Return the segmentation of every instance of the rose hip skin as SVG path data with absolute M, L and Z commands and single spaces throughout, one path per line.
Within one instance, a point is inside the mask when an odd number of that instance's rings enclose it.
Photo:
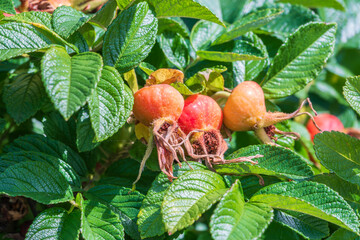
M 184 108 L 180 117 L 178 120 L 179 127 L 184 131 L 185 135 L 194 130 L 200 129 L 205 131 L 208 130 L 215 129 L 219 130 L 221 127 L 223 118 L 223 114 L 221 109 L 217 103 L 210 97 L 204 95 L 200 95 L 196 94 L 198 95 L 193 95 L 189 97 L 185 100 Z
M 150 126 L 154 120 L 162 118 L 168 118 L 174 121 L 177 121 L 181 114 L 184 106 L 184 100 L 182 96 L 176 89 L 169 85 L 165 84 L 159 84 L 146 87 L 139 90 L 134 94 L 134 102 L 133 111 L 135 118 L 145 125 Z
M 253 128 L 257 123 L 262 122 L 266 114 L 265 100 L 263 91 L 261 87 L 256 82 L 250 81 L 245 81 L 234 88 L 232 93 L 228 99 L 225 105 L 224 110 L 224 122 L 225 126 L 234 131 L 246 131 L 253 130 Z
M 326 113 L 322 114 L 320 114 L 314 118 L 318 126 L 324 131 L 344 131 L 344 127 L 342 123 L 336 116 Z M 310 134 L 312 141 L 316 134 L 321 132 L 315 127 L 315 126 L 312 121 L 311 122 L 310 120 L 306 126 L 307 129 Z

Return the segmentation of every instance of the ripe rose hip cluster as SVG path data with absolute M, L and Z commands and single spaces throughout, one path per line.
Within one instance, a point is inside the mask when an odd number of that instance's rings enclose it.
M 224 154 L 228 147 L 220 131 L 224 122 L 224 129 L 229 129 L 233 131 L 255 131 L 256 135 L 265 143 L 275 145 L 271 138 L 275 133 L 297 137 L 296 133 L 286 133 L 275 128 L 273 124 L 304 114 L 309 115 L 313 119 L 310 113 L 300 111 L 305 101 L 301 105 L 298 110 L 290 114 L 279 112 L 266 112 L 264 93 L 261 87 L 255 82 L 247 81 L 238 85 L 229 96 L 223 110 L 214 99 L 208 96 L 197 94 L 188 97 L 184 100 L 183 96 L 173 87 L 167 84 L 158 84 L 147 86 L 135 92 L 133 112 L 136 119 L 141 123 L 151 128 L 151 135 L 148 142 L 148 148 L 141 165 L 138 180 L 145 163 L 151 152 L 153 144 L 157 147 L 159 167 L 168 177 L 171 182 L 174 178 L 172 166 L 175 160 L 181 167 L 181 160 L 186 162 L 186 158 L 197 161 L 204 161 L 208 169 L 213 169 L 213 165 L 237 162 L 248 162 L 258 164 L 251 159 L 262 157 L 261 155 L 242 157 L 224 161 Z

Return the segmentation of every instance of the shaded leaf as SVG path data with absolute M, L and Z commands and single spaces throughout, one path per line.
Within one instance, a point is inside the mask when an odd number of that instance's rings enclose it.
M 324 166 L 334 172 L 340 177 L 352 183 L 360 185 L 360 175 L 359 171 L 360 165 L 360 152 L 357 150 L 360 149 L 360 140 L 343 133 L 334 131 L 330 132 L 326 132 L 320 133 L 315 135 L 314 141 L 315 145 L 314 147 L 317 158 L 319 159 Z
M 6 152 L 32 151 L 45 153 L 50 155 L 61 159 L 68 163 L 80 176 L 86 176 L 87 170 L 84 160 L 74 151 L 69 147 L 62 143 L 58 141 L 47 138 L 41 135 L 37 135 L 26 135 L 18 138 L 10 144 L 4 147 L 3 151 Z
M 83 152 L 90 151 L 100 145 L 100 143 L 96 141 L 96 138 L 95 133 L 92 127 L 90 119 L 90 114 L 88 108 L 84 108 L 82 109 L 81 109 L 78 115 L 78 119 L 76 125 L 76 144 L 79 151 L 79 152 Z
M 344 2 L 341 0 L 280 0 L 280 2 L 285 2 L 293 4 L 297 4 L 305 6 L 311 8 L 318 8 L 322 7 L 329 8 L 333 8 L 339 10 L 345 11 L 345 9 Z
M 35 73 L 23 73 L 18 75 L 14 78 L 12 82 L 5 86 L 3 90 L 3 100 L 5 104 L 7 111 L 17 124 L 19 124 L 30 118 L 32 116 L 41 108 L 43 103 L 43 99 L 46 95 L 45 90 L 42 83 L 40 75 Z
M 32 161 L 25 161 L 8 167 L 0 176 L 0 192 L 12 196 L 24 196 L 44 204 L 51 204 L 68 201 L 73 199 L 73 193 L 69 184 L 63 175 L 49 163 Z
M 74 239 L 78 239 L 80 231 L 81 223 L 81 211 L 77 209 L 70 213 L 66 210 L 59 207 L 54 208 L 46 209 L 37 216 L 29 228 L 26 235 L 26 239 L 55 239 L 67 239 L 71 240 Z

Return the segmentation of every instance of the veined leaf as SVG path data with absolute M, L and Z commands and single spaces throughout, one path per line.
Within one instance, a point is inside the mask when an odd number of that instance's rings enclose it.
M 273 20 L 267 24 L 261 27 L 261 31 L 265 31 L 270 33 L 280 39 L 284 41 L 288 38 L 290 34 L 294 33 L 300 26 L 310 22 L 319 22 L 321 21 L 318 15 L 316 15 L 313 11 L 308 8 L 299 5 L 285 4 L 271 4 L 270 6 L 275 8 L 282 9 L 284 12 Z
M 318 218 L 306 214 L 290 211 L 281 211 L 277 210 L 279 211 L 275 211 L 274 220 L 290 228 L 299 234 L 308 239 L 322 239 L 328 236 L 330 232 L 329 227 L 327 222 Z
M 76 209 L 70 213 L 66 210 L 59 207 L 54 208 L 46 209 L 37 216 L 29 228 L 26 235 L 26 239 L 30 240 L 32 239 L 36 239 L 40 240 L 45 239 L 64 239 L 73 240 L 78 239 L 80 231 L 81 223 L 81 210 Z
M 124 239 L 124 229 L 119 218 L 120 217 L 104 205 L 98 202 L 90 201 L 88 200 L 83 202 L 82 220 L 82 235 L 85 240 L 99 239 L 122 240 Z
M 190 37 L 190 41 L 193 47 L 196 51 L 201 50 L 206 50 L 215 40 L 222 32 L 224 28 L 224 27 L 218 24 L 211 22 L 203 20 L 197 22 L 192 29 Z
M 62 160 L 53 156 L 39 152 L 27 151 L 21 151 L 17 152 L 10 152 L 6 154 L 0 156 L 0 173 L 4 172 L 7 168 L 13 165 L 23 162 L 28 161 L 41 162 L 45 162 L 50 164 L 54 169 L 58 170 L 58 172 L 62 174 L 71 186 L 81 187 L 80 177 L 77 174 L 69 164 Z
M 104 61 L 106 65 L 113 66 L 121 73 L 127 72 L 132 69 L 148 56 L 155 42 L 158 23 L 156 18 L 146 2 L 141 2 L 123 11 L 113 22 L 109 27 L 105 35 L 103 50 Z
M 52 30 L 52 25 L 51 23 L 52 15 L 46 12 L 36 11 L 33 11 L 29 12 L 23 12 L 10 17 L 7 17 L 1 20 L 2 21 L 12 21 L 25 23 L 29 24 L 36 23 L 43 25 L 49 29 Z
M 165 195 L 162 203 L 161 212 L 163 216 L 163 221 L 168 232 L 173 233 L 193 224 L 198 218 L 216 202 L 218 201 L 227 190 L 226 185 L 223 179 L 219 174 L 206 170 L 194 170 L 183 174 L 170 186 Z
M 43 129 L 46 136 L 49 138 L 60 141 L 65 144 L 72 147 L 75 147 L 75 143 L 76 135 L 75 137 L 73 133 L 75 130 L 76 124 L 74 120 L 75 119 L 70 119 L 66 122 L 63 117 L 57 112 L 51 112 L 44 117 L 42 121 L 43 125 Z
M 129 116 L 132 109 L 133 101 L 133 95 L 128 96 L 126 93 L 123 81 L 119 73 L 113 67 L 105 66 L 101 74 L 100 80 L 96 88 L 89 101 L 89 106 L 91 122 L 97 138 L 97 141 L 102 141 L 108 138 L 118 131 L 119 128 L 123 126 Z
M 311 8 L 318 8 L 322 7 L 329 8 L 333 8 L 338 10 L 345 11 L 345 9 L 344 2 L 341 0 L 279 0 L 280 2 L 284 2 L 293 4 L 297 4 L 305 6 Z
M 82 107 L 93 92 L 97 83 L 100 79 L 100 75 L 103 63 L 100 54 L 89 52 L 77 54 L 71 58 L 64 49 L 57 47 L 51 47 L 45 54 L 42 60 L 42 75 L 46 90 L 55 106 L 65 119 L 69 119 L 71 115 Z
M 220 0 L 220 2 L 222 13 L 223 18 L 226 22 L 231 23 L 232 23 L 241 16 L 245 6 L 248 4 L 249 0 L 237 1 L 239 0 Z
M 32 161 L 25 161 L 8 167 L 0 176 L 0 193 L 4 193 L 10 196 L 24 196 L 44 204 L 52 204 L 69 201 L 73 199 L 73 193 L 69 184 L 63 175 L 49 163 Z
M 343 239 L 352 240 L 359 240 L 360 238 L 357 234 L 354 233 L 343 228 L 340 228 L 334 232 L 327 240 L 345 240 Z
M 351 183 L 337 176 L 336 174 L 332 173 L 326 173 L 322 174 L 319 174 L 314 176 L 311 180 L 312 181 L 324 184 L 340 194 L 345 200 L 357 203 L 360 202 L 360 186 L 356 184 Z
M 78 120 L 76 124 L 76 144 L 79 151 L 82 152 L 90 151 L 100 145 L 100 143 L 96 141 L 96 138 L 95 133 L 92 127 L 90 119 L 90 114 L 88 109 L 87 107 L 82 109 L 81 109 L 78 115 Z
M 344 87 L 344 95 L 346 99 L 352 108 L 360 115 L 360 76 L 356 76 L 358 77 L 353 77 L 347 78 L 346 83 Z
M 180 69 L 185 69 L 185 67 L 189 64 L 190 60 L 189 50 L 186 43 L 185 39 L 178 33 L 176 33 L 169 31 L 165 31 L 167 32 L 162 33 L 159 38 L 159 42 L 160 46 L 163 51 L 169 62 L 175 66 Z
M 95 14 L 90 21 L 91 22 L 99 25 L 103 28 L 107 28 L 111 23 L 115 17 L 116 15 L 117 10 L 116 5 L 117 7 L 117 1 L 115 0 L 108 0 L 103 7 L 96 13 Z
M 0 3 L 0 11 L 7 12 L 5 13 L 12 14 L 16 14 L 15 8 L 14 4 L 12 0 L 2 0 Z
M 179 33 L 182 37 L 186 38 L 189 37 L 189 31 L 186 25 L 182 19 L 178 17 L 172 17 L 170 18 L 162 18 L 158 19 L 158 31 L 157 33 L 158 35 L 166 31 L 171 31 L 177 33 Z
M 251 45 L 248 41 L 244 41 L 240 39 L 234 41 L 225 43 L 221 45 L 217 45 L 212 47 L 207 50 L 200 50 L 195 53 L 200 57 L 200 58 L 213 61 L 226 62 L 230 62 L 246 60 L 261 60 L 266 58 L 263 52 L 252 44 Z
M 301 26 L 294 34 L 290 36 L 280 48 L 277 55 L 274 58 L 272 66 L 270 67 L 266 81 L 262 85 L 264 92 L 266 98 L 279 98 L 289 96 L 304 88 L 309 82 L 315 79 L 322 69 L 325 63 L 332 53 L 334 48 L 335 40 L 336 24 L 316 23 L 308 23 L 308 24 Z
M 34 26 L 28 24 L 22 23 L 11 22 L 0 25 L 0 62 L 23 54 L 38 51 L 38 50 L 47 48 L 51 45 L 51 40 L 42 33 Z M 9 35 L 12 38 L 8 38 Z M 28 37 L 31 36 L 31 38 Z
M 218 38 L 214 41 L 212 45 L 220 44 L 234 39 L 246 33 L 254 30 L 270 22 L 284 11 L 280 9 L 276 9 L 268 8 L 269 9 L 260 10 L 249 14 L 243 17 L 238 21 L 234 23 L 225 29 L 223 31 Z
M 217 24 L 224 25 L 220 19 L 206 7 L 197 2 L 193 0 L 147 0 L 148 3 L 152 5 L 155 9 L 156 15 L 158 17 L 184 17 L 200 19 L 206 20 L 217 23 Z
M 35 114 L 41 107 L 43 103 L 43 99 L 46 95 L 45 90 L 42 83 L 40 75 L 35 73 L 23 73 L 16 76 L 10 84 L 4 86 L 3 99 L 5 103 L 6 108 L 11 117 L 14 118 L 15 122 L 19 124 L 23 122 Z
M 133 238 L 138 239 L 139 237 L 139 233 L 138 228 L 136 224 L 137 216 L 143 200 L 144 196 L 137 191 L 131 192 L 131 189 L 113 185 L 99 185 L 90 189 L 85 195 L 89 200 L 98 201 L 110 208 L 113 212 L 118 214 L 126 233 Z
M 52 15 L 52 24 L 55 32 L 57 33 L 64 38 L 68 38 L 71 35 L 88 21 L 90 18 L 89 16 L 69 6 L 61 6 L 57 8 L 56 8 Z
M 263 233 L 271 221 L 273 216 L 273 211 L 270 206 L 260 203 L 245 203 L 241 194 L 239 180 L 236 181 L 220 201 L 211 218 L 210 225 L 212 238 L 219 240 L 242 240 L 255 239 Z
M 260 185 L 259 181 L 260 181 L 259 177 L 254 175 L 248 175 L 250 176 L 245 176 L 240 178 L 241 184 L 244 194 L 244 198 L 249 200 L 252 196 L 254 194 L 264 187 L 275 183 L 282 182 L 279 178 L 272 176 L 263 175 L 261 176 L 264 183 L 263 185 Z M 232 176 L 232 178 L 239 178 L 236 176 Z
M 327 168 L 334 172 L 339 176 L 344 179 L 350 182 L 355 184 L 360 185 L 360 176 L 359 172 L 360 166 L 360 153 L 358 150 L 360 147 L 360 140 L 343 133 L 339 132 L 324 132 L 315 135 L 314 141 L 315 145 L 314 147 L 317 158 L 320 159 L 322 164 Z
M 241 174 L 252 173 L 268 175 L 276 175 L 285 176 L 294 179 L 304 179 L 312 176 L 313 174 L 311 169 L 301 157 L 297 155 L 292 151 L 281 147 L 277 147 L 268 145 L 253 145 L 240 149 L 227 157 L 227 159 L 234 159 L 240 157 L 249 156 L 253 156 L 257 154 L 263 155 L 263 157 L 255 159 L 254 160 L 258 161 L 258 164 L 253 165 L 246 163 L 232 163 L 226 164 L 214 165 L 214 167 L 218 173 L 223 174 Z
M 359 220 L 358 218 L 348 203 L 337 193 L 325 185 L 312 182 L 282 182 L 271 185 L 262 189 L 251 198 L 249 202 L 257 202 L 266 203 L 275 208 L 286 210 L 290 210 L 311 215 L 335 224 L 357 233 L 359 232 Z
M 166 232 L 165 225 L 162 220 L 163 216 L 161 212 L 161 205 L 163 201 L 165 194 L 171 183 L 167 177 L 164 173 L 160 173 L 153 183 L 146 196 L 139 211 L 137 223 L 138 224 L 140 233 L 142 238 L 147 238 L 152 237 L 159 236 Z M 191 169 L 186 165 L 183 165 L 180 169 L 179 165 L 174 165 L 174 176 L 178 177 Z M 194 170 L 203 170 L 207 168 L 203 165 L 195 162 L 191 162 L 190 164 Z
M 84 160 L 74 151 L 69 147 L 58 141 L 45 137 L 41 135 L 26 135 L 18 138 L 10 144 L 4 147 L 3 151 L 6 152 L 32 151 L 37 152 L 41 152 L 61 159 L 68 163 L 80 176 L 86 176 L 87 170 Z

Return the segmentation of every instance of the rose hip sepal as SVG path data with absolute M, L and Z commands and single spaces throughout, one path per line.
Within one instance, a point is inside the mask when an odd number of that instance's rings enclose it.
M 289 114 L 281 112 L 267 112 L 266 110 L 264 93 L 261 87 L 258 83 L 251 81 L 245 81 L 234 88 L 225 105 L 224 110 L 224 123 L 226 127 L 233 131 L 254 131 L 261 141 L 267 144 L 276 145 L 272 140 L 272 136 L 276 133 L 296 139 L 299 138 L 299 134 L 292 132 L 284 132 L 279 130 L 273 125 L 282 121 L 306 114 L 310 117 L 316 127 L 321 131 L 315 122 L 313 116 L 307 112 L 299 112 L 303 106 L 307 101 L 316 115 L 317 115 L 311 104 L 309 99 L 304 100 L 296 111 Z
M 133 112 L 136 119 L 145 125 L 152 128 L 152 133 L 149 140 L 147 150 L 141 164 L 138 177 L 134 183 L 135 184 L 139 180 L 146 161 L 150 154 L 153 147 L 153 142 L 155 142 L 158 154 L 159 167 L 168 177 L 171 182 L 174 178 L 172 165 L 175 160 L 181 165 L 178 154 L 186 161 L 184 151 L 181 147 L 181 143 L 186 136 L 178 126 L 177 121 L 181 114 L 184 106 L 184 100 L 181 94 L 176 89 L 169 85 L 164 84 L 147 86 L 137 91 L 134 95 L 134 101 Z
M 224 154 L 228 148 L 227 144 L 221 135 L 220 130 L 223 120 L 223 113 L 217 102 L 210 97 L 203 95 L 196 94 L 191 96 L 186 99 L 182 113 L 178 121 L 179 127 L 183 130 L 187 137 L 184 143 L 187 153 L 192 159 L 197 160 L 204 159 L 208 168 L 213 169 L 212 164 L 222 164 L 228 162 L 224 160 Z M 251 160 L 252 159 L 258 157 L 258 155 L 253 157 L 243 157 L 235 160 L 238 162 L 242 162 L 246 161 L 255 164 L 257 163 Z M 234 158 L 231 162 L 235 162 Z

